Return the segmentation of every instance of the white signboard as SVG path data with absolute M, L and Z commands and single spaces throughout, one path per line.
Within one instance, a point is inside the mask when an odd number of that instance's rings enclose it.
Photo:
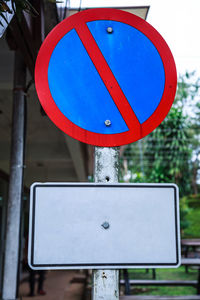
M 102 269 L 178 267 L 180 261 L 180 246 L 178 202 L 178 187 L 173 184 L 124 184 L 64 183 L 34 183 L 31 188 L 29 242 L 29 264 L 32 269 Z

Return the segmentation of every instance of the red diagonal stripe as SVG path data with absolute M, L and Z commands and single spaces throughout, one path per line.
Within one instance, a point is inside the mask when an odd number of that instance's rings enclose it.
M 118 83 L 103 55 L 87 26 L 84 22 L 82 22 L 77 24 L 75 28 L 84 46 L 94 65 L 106 87 L 122 116 L 128 127 L 130 131 L 134 130 L 135 133 L 138 132 L 138 136 L 141 136 L 141 125 L 138 120 L 130 105 Z

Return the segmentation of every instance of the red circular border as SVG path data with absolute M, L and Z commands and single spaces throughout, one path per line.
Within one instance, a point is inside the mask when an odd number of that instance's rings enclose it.
M 50 119 L 64 132 L 74 138 L 82 142 L 98 146 L 103 146 L 112 147 L 132 143 L 142 138 L 151 132 L 164 120 L 170 109 L 175 97 L 177 82 L 177 76 L 175 63 L 171 51 L 163 38 L 153 27 L 144 20 L 130 13 L 116 9 L 104 8 L 97 8 L 83 11 L 69 17 L 57 25 L 49 34 L 41 46 L 36 62 L 35 73 L 35 80 L 36 88 L 40 102 Z M 83 22 L 85 23 L 96 20 L 110 20 L 122 22 L 135 28 L 142 32 L 154 45 L 157 49 L 162 60 L 165 72 L 165 86 L 161 101 L 153 114 L 142 124 L 135 130 L 132 128 L 126 132 L 115 134 L 101 134 L 88 131 L 76 125 L 64 116 L 55 103 L 51 95 L 48 82 L 48 67 L 51 56 L 54 49 L 62 37 L 75 27 L 78 23 Z

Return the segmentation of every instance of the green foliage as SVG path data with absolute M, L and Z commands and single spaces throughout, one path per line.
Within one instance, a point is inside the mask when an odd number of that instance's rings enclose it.
M 21 15 L 23 11 L 24 11 L 34 16 L 38 15 L 38 14 L 34 7 L 30 2 L 31 1 L 25 0 L 11 0 L 12 8 L 12 10 L 11 10 L 7 4 L 10 1 L 8 0 L 0 0 L 0 17 L 4 19 L 7 22 L 6 18 L 4 14 L 5 13 L 10 13 L 11 15 L 12 11 L 21 19 Z M 1 24 L 2 26 L 2 23 Z
M 183 239 L 185 236 L 185 230 L 190 227 L 190 224 L 191 226 L 189 219 L 188 221 L 188 216 L 191 211 L 194 211 L 189 207 L 188 198 L 186 197 L 182 197 L 180 200 L 180 219 L 181 235 Z
M 200 236 L 200 221 L 199 223 L 200 217 L 200 209 L 193 209 L 192 212 L 191 210 L 187 216 L 187 219 L 189 223 L 189 226 L 185 229 L 184 234 L 185 237 L 190 238 L 199 238 Z
M 185 203 L 191 208 L 195 208 L 196 210 L 196 208 L 200 209 L 200 194 L 190 194 L 192 195 L 188 195 L 182 198 L 184 203 Z
M 199 238 L 200 236 L 200 221 L 199 223 L 200 217 L 200 194 L 196 194 L 198 195 L 191 195 L 183 197 L 180 201 L 181 221 L 182 229 L 183 227 L 182 237 L 187 238 Z
M 23 11 L 24 11 L 32 15 L 33 16 L 37 16 L 38 14 L 38 13 L 32 4 L 27 0 L 12 0 L 12 7 L 17 16 L 21 17 L 22 10 Z
M 198 100 L 199 94 L 199 79 L 195 79 L 195 74 L 186 72 L 186 74 L 180 76 L 178 82 L 178 87 L 174 103 L 170 111 L 164 121 L 150 134 L 142 140 L 127 146 L 124 153 L 123 158 L 128 167 L 123 168 L 122 178 L 127 178 L 128 173 L 131 182 L 153 182 L 157 183 L 168 182 L 175 182 L 179 187 L 181 197 L 188 194 L 197 193 L 197 175 L 199 164 L 197 158 L 194 163 L 194 153 L 200 154 L 200 137 L 199 133 L 200 125 L 200 105 Z
M 190 104 L 194 105 L 194 100 L 198 94 L 199 89 L 200 85 L 200 78 L 195 79 L 195 71 L 194 71 L 190 73 L 186 72 L 185 74 L 179 76 L 178 83 L 178 88 L 175 100 L 175 104 L 176 104 L 183 109 L 186 105 Z
M 146 177 L 149 182 L 173 182 L 179 185 L 180 191 L 182 195 L 189 193 L 191 189 L 190 184 L 190 170 L 189 161 L 191 157 L 192 151 L 187 142 L 189 137 L 187 131 L 189 127 L 189 123 L 187 117 L 183 116 L 183 112 L 181 108 L 173 106 L 168 115 L 158 128 L 147 137 L 146 144 L 146 150 L 144 155 L 148 161 L 149 167 L 145 170 Z
M 12 10 L 9 8 L 8 3 L 10 0 L 0 0 L 0 25 L 3 26 L 3 24 L 1 21 L 2 18 L 6 23 L 8 23 L 6 18 L 5 13 L 12 14 L 10 13 L 14 12 L 20 21 L 22 14 L 22 12 L 25 12 L 33 16 L 33 17 L 38 15 L 38 13 L 36 9 L 34 7 L 29 0 L 11 0 L 12 9 Z M 63 0 L 58 1 L 56 0 L 47 0 L 45 1 L 56 3 L 63 3 Z
M 4 14 L 5 12 L 11 14 L 9 13 L 13 13 L 12 12 L 6 2 L 8 1 L 3 0 L 5 1 L 0 0 L 0 25 L 3 26 L 3 24 L 1 20 L 2 18 L 7 24 L 7 20 Z

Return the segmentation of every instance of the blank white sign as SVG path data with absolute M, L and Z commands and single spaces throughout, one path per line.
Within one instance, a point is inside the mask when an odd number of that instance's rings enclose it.
M 29 266 L 34 269 L 100 269 L 141 268 L 178 267 L 180 260 L 180 246 L 178 200 L 178 187 L 173 184 L 112 184 L 76 183 L 72 184 L 58 183 L 34 183 L 31 187 L 29 245 Z

